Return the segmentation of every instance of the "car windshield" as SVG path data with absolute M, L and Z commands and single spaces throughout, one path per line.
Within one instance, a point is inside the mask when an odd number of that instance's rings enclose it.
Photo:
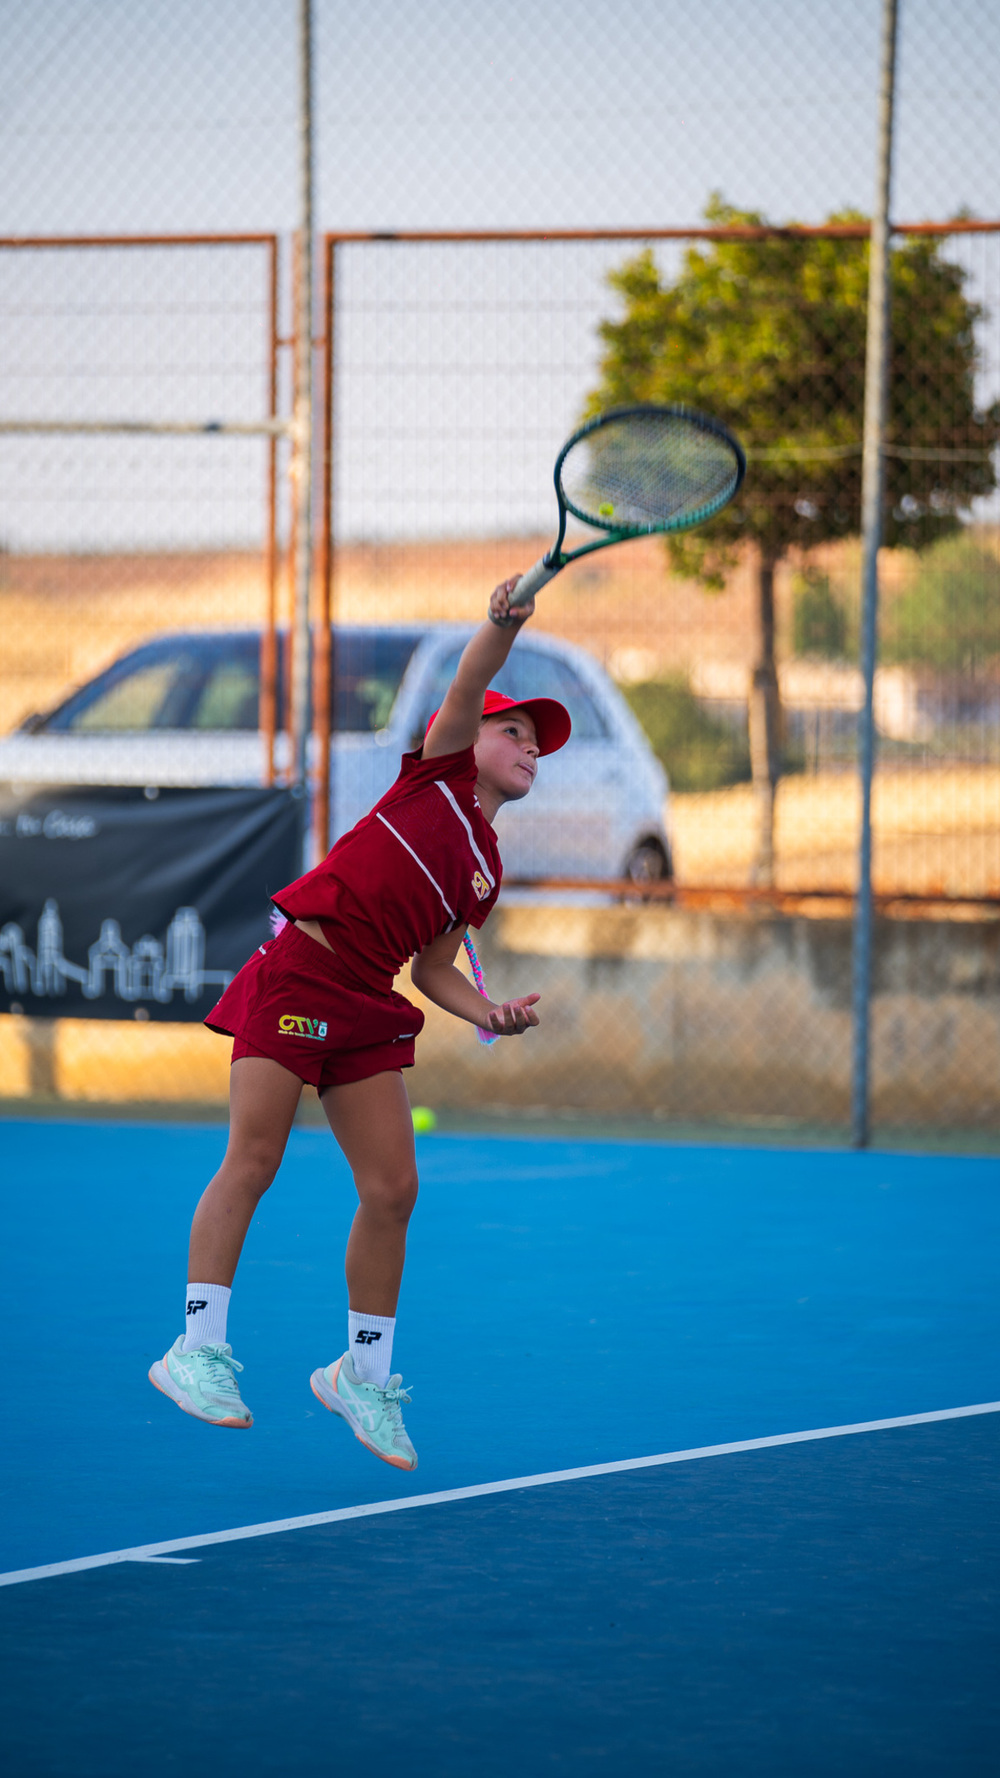
M 43 725 L 48 732 L 107 734 L 159 731 L 254 731 L 258 724 L 260 642 L 254 632 L 163 639 L 124 657 L 62 704 Z M 346 629 L 334 634 L 335 691 L 331 716 L 336 732 L 372 732 L 385 727 L 420 633 Z M 279 728 L 285 725 L 286 648 L 279 637 Z
M 382 632 L 371 630 L 341 630 L 334 632 L 335 694 L 333 724 L 338 732 L 374 732 L 387 726 L 402 679 L 420 637 L 420 632 Z
M 519 642 L 501 671 L 491 683 L 495 689 L 516 700 L 543 697 L 553 698 L 566 705 L 572 720 L 572 739 L 576 741 L 597 741 L 607 738 L 607 726 L 593 699 L 574 670 L 557 656 Z M 431 714 L 440 704 L 455 673 L 463 645 L 458 645 L 441 657 L 435 666 L 425 703 L 421 710 L 420 736 Z

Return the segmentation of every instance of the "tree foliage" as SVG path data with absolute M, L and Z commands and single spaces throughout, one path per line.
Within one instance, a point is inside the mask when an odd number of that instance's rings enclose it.
M 659 681 L 646 681 L 621 687 L 626 698 L 641 723 L 654 750 L 668 772 L 673 791 L 709 791 L 750 778 L 750 760 L 746 736 L 710 715 L 696 698 L 685 675 L 675 673 Z
M 588 400 L 587 415 L 635 401 L 689 403 L 728 423 L 748 448 L 749 472 L 736 500 L 699 531 L 665 540 L 675 570 L 721 588 L 727 567 L 746 544 L 753 546 L 757 568 L 757 658 L 750 676 L 748 704 L 750 753 L 759 814 L 752 880 L 765 885 L 774 881 L 774 801 L 782 765 L 782 727 L 775 653 L 774 567 L 794 545 L 803 550 L 858 533 L 860 521 L 869 247 L 865 237 L 791 235 L 787 231 L 719 240 L 687 249 L 676 278 L 664 277 L 651 251 L 640 253 L 609 276 L 624 312 L 599 326 L 604 346 L 600 381 Z M 991 451 L 1000 437 L 1000 402 L 981 412 L 976 401 L 978 306 L 965 292 L 965 276 L 935 237 L 917 236 L 894 246 L 891 256 L 891 318 L 884 542 L 922 548 L 957 528 L 959 511 L 996 487 Z M 728 206 L 716 195 L 706 208 L 708 221 L 723 228 L 767 229 L 763 216 Z M 854 225 L 864 220 L 852 211 L 829 220 Z
M 751 466 L 739 498 L 700 532 L 668 541 L 674 567 L 718 586 L 737 546 L 751 539 L 772 563 L 795 545 L 805 548 L 859 531 L 868 263 L 867 240 L 778 235 L 691 246 L 672 282 L 662 274 L 651 251 L 644 251 L 610 274 L 610 283 L 624 302 L 622 317 L 602 322 L 601 380 L 587 403 L 587 414 L 632 401 L 688 402 L 730 424 L 747 448 Z M 892 320 L 887 441 L 890 451 L 935 452 L 943 456 L 888 456 L 884 541 L 920 548 L 956 526 L 958 510 L 996 486 L 989 450 L 997 442 L 1000 407 L 976 408 L 978 306 L 964 293 L 965 271 L 947 259 L 936 237 L 912 237 L 892 250 Z M 715 196 L 705 214 L 715 226 L 766 226 L 758 213 L 733 209 Z M 855 212 L 830 217 L 831 222 L 861 222 Z
M 966 532 L 939 541 L 921 560 L 912 583 L 887 605 L 883 621 L 882 658 L 888 663 L 929 666 L 939 669 L 975 674 L 1000 659 L 1000 561 Z

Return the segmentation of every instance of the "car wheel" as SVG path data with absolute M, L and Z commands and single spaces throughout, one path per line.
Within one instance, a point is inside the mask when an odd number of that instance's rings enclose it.
M 660 841 L 650 837 L 636 845 L 626 858 L 623 875 L 633 883 L 641 884 L 667 881 L 672 877 L 672 865 L 668 854 Z

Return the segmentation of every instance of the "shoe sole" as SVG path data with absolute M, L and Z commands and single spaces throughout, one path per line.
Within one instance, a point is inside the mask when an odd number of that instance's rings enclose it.
M 163 1361 L 157 1361 L 150 1369 L 148 1373 L 149 1380 L 157 1390 L 169 1398 L 187 1415 L 209 1425 L 234 1429 L 249 1429 L 253 1423 L 252 1415 L 242 1418 L 231 1416 L 218 1418 L 199 1412 L 196 1408 L 175 1385 Z
M 359 1442 L 376 1457 L 393 1467 L 411 1472 L 417 1467 L 416 1459 L 411 1463 L 402 1458 L 390 1456 L 377 1448 L 366 1436 L 363 1430 L 358 1426 L 346 1405 L 336 1392 L 335 1385 L 342 1360 L 338 1360 L 334 1368 L 334 1388 L 330 1385 L 323 1368 L 316 1370 L 310 1378 L 310 1386 L 314 1395 L 327 1409 L 343 1419 Z

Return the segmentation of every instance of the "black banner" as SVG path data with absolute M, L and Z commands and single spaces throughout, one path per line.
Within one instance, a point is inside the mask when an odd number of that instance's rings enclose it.
M 0 785 L 0 1011 L 18 1011 L 38 1017 L 143 1018 L 160 1021 L 198 1021 L 208 1013 L 233 975 L 270 931 L 268 895 L 301 872 L 302 802 L 285 789 L 146 789 L 139 787 L 17 787 Z

